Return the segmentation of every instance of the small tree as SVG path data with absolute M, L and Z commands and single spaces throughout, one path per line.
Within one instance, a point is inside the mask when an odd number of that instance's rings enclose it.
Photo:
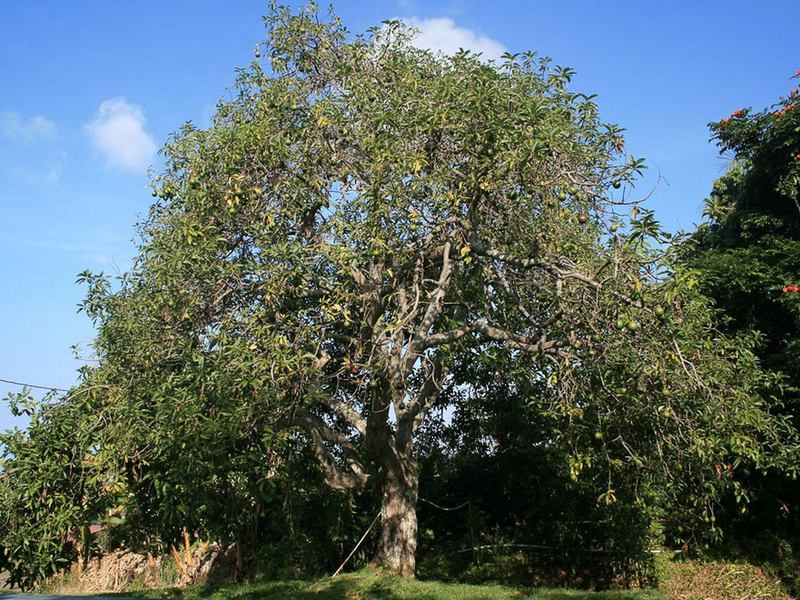
M 75 559 L 85 560 L 92 542 L 89 525 L 113 523 L 118 516 L 113 509 L 120 481 L 110 476 L 103 463 L 102 457 L 91 452 L 102 426 L 86 393 L 56 400 L 50 395 L 41 401 L 34 401 L 27 389 L 19 394 L 10 395 L 12 414 L 30 418 L 25 431 L 17 429 L 0 433 L 0 566 L 0 570 L 9 572 L 8 585 L 31 589 L 36 582 L 66 567 Z
M 780 425 L 752 398 L 761 378 L 744 343 L 714 338 L 709 310 L 684 278 L 671 276 L 659 246 L 667 242 L 651 214 L 630 202 L 630 184 L 643 162 L 625 156 L 620 129 L 600 122 L 593 98 L 567 89 L 572 73 L 528 52 L 491 63 L 465 51 L 449 58 L 412 47 L 412 32 L 399 22 L 390 22 L 352 39 L 336 18 L 321 20 L 313 6 L 296 15 L 279 6 L 266 18 L 268 38 L 262 48 L 270 70 L 259 60 L 241 72 L 233 98 L 221 103 L 208 129 L 187 125 L 166 145 L 167 169 L 153 181 L 154 205 L 144 225 L 139 257 L 113 294 L 104 279 L 87 275 L 92 287 L 84 307 L 100 326 L 97 347 L 101 365 L 89 378 L 115 387 L 125 399 L 127 442 L 119 442 L 127 459 L 147 464 L 153 427 L 171 440 L 170 422 L 155 424 L 148 416 L 169 405 L 173 421 L 235 420 L 250 451 L 266 452 L 263 430 L 304 431 L 332 489 L 379 489 L 382 509 L 376 562 L 409 576 L 415 572 L 418 477 L 414 439 L 430 411 L 453 393 L 466 391 L 469 360 L 486 360 L 496 352 L 520 360 L 543 408 L 560 417 L 575 477 L 592 464 L 609 457 L 606 502 L 614 502 L 613 473 L 650 469 L 668 476 L 687 471 L 705 499 L 716 467 L 743 453 L 762 459 L 767 442 L 779 447 Z

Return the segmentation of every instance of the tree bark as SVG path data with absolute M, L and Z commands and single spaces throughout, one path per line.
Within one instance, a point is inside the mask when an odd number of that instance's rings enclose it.
M 377 551 L 373 564 L 385 567 L 403 576 L 413 577 L 415 573 L 415 555 L 417 543 L 417 512 L 418 478 L 416 465 L 413 458 L 406 456 L 399 460 L 392 461 L 394 465 L 384 471 L 382 491 L 382 510 L 380 523 L 381 527 Z

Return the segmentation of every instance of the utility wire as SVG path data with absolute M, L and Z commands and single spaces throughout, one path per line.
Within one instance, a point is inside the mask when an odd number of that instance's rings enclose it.
M 0 382 L 17 386 L 31 388 L 47 390 L 54 391 L 67 392 L 68 390 L 66 389 L 55 387 L 44 386 L 21 382 L 14 381 L 0 378 Z
M 342 570 L 351 557 L 354 555 L 378 520 L 382 513 L 382 510 L 377 514 L 372 522 L 350 553 L 347 557 L 335 572 L 331 576 L 331 578 L 335 578 Z
M 441 506 L 431 501 L 421 497 L 419 497 L 418 500 L 426 503 L 440 510 L 447 511 L 453 511 L 458 510 L 462 508 L 471 504 L 470 499 L 457 506 L 449 508 Z

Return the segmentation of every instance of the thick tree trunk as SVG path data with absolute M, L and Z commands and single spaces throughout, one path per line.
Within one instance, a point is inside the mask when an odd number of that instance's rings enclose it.
M 388 568 L 404 576 L 413 577 L 415 572 L 415 555 L 417 543 L 417 510 L 418 476 L 413 459 L 408 458 L 403 463 L 386 472 L 384 477 L 382 495 L 381 531 L 374 564 Z

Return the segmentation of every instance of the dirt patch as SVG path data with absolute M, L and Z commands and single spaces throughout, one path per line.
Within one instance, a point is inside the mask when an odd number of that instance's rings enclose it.
M 670 564 L 666 580 L 662 585 L 662 590 L 672 600 L 792 600 L 790 596 L 783 590 L 779 579 L 768 574 L 758 566 L 742 563 L 677 561 Z
M 174 551 L 168 555 L 155 557 L 151 554 L 120 550 L 101 556 L 91 558 L 84 564 L 74 563 L 69 570 L 51 578 L 45 587 L 48 592 L 70 594 L 88 594 L 128 590 L 161 588 L 210 583 L 225 582 L 225 574 L 230 572 L 230 564 L 235 561 L 235 548 L 230 547 L 224 550 L 216 544 L 200 543 L 189 551 Z

